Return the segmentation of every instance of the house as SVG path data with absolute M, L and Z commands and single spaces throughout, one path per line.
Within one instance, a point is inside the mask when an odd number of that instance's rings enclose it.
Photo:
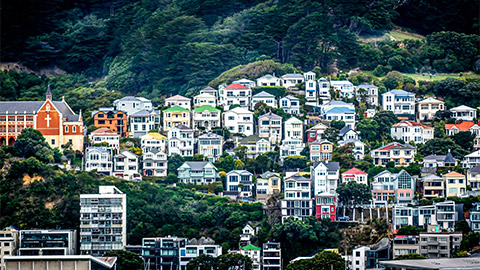
M 417 107 L 417 113 L 416 111 L 417 121 L 419 122 L 427 120 L 430 121 L 434 119 L 435 114 L 439 111 L 444 111 L 445 107 L 444 102 L 434 98 L 430 97 L 428 97 L 416 103 Z
M 147 111 L 151 111 L 153 110 L 153 106 L 151 101 L 145 98 L 141 97 L 126 96 L 126 97 L 116 100 L 113 103 L 115 110 L 124 112 L 129 116 L 134 113 L 143 110 Z
M 353 129 L 355 128 L 356 119 L 355 114 L 355 110 L 350 109 L 343 107 L 337 107 L 329 110 L 324 113 L 323 116 L 325 120 L 331 121 L 335 120 L 336 121 L 341 121 L 345 122 L 346 126 L 347 126 Z
M 355 160 L 362 160 L 364 159 L 365 151 L 365 143 L 357 139 L 347 139 L 349 140 L 339 141 L 337 146 L 342 147 L 348 144 L 353 144 L 353 154 L 355 158 Z
M 371 151 L 371 155 L 373 159 L 374 164 L 377 166 L 386 166 L 388 162 L 393 161 L 396 167 L 399 166 L 407 166 L 414 161 L 415 156 L 417 151 L 416 147 L 413 146 L 407 143 L 403 144 L 397 142 L 393 142 L 389 144 L 373 150 Z
M 463 105 L 449 109 L 452 114 L 452 118 L 454 118 L 458 120 L 471 121 L 478 117 L 477 116 L 476 109 Z
M 188 240 L 187 244 L 183 247 L 179 247 L 180 261 L 180 266 L 179 270 L 187 270 L 187 266 L 190 261 L 204 254 L 205 255 L 211 256 L 215 258 L 222 255 L 222 246 L 216 245 L 214 239 L 202 237 L 198 240 L 194 238 L 189 240 Z
M 257 103 L 261 103 L 265 104 L 270 107 L 275 108 L 277 108 L 277 104 L 276 101 L 275 96 L 267 92 L 263 91 L 254 95 L 253 96 L 251 102 L 250 108 L 251 110 L 255 110 L 255 106 Z
M 331 96 L 330 92 L 331 90 L 330 83 L 326 78 L 322 77 L 317 81 L 318 85 L 318 96 L 323 102 L 331 100 Z
M 332 143 L 325 139 L 319 139 L 315 141 L 310 143 L 309 142 L 310 157 L 309 157 L 312 162 L 316 162 L 328 160 L 332 160 L 333 150 L 333 143 Z
M 393 230 L 397 230 L 404 226 L 411 225 L 438 232 L 438 231 L 445 230 L 454 231 L 456 222 L 463 219 L 463 204 L 457 204 L 453 201 L 445 201 L 443 202 L 437 202 L 432 205 L 429 205 L 413 207 L 394 205 L 392 213 L 393 213 Z
M 282 145 L 280 147 L 280 156 L 282 159 L 288 156 L 297 156 L 301 155 L 302 150 L 305 148 L 305 145 L 301 139 L 295 138 L 287 138 L 282 141 Z
M 0 102 L 0 145 L 13 145 L 17 138 L 25 128 L 33 128 L 40 131 L 48 144 L 53 148 L 59 148 L 63 145 L 70 143 L 73 150 L 83 151 L 84 135 L 84 126 L 81 112 L 78 114 L 74 113 L 64 99 L 60 101 L 53 101 L 50 87 L 48 87 L 45 97 L 45 101 L 8 101 Z
M 391 128 L 391 134 L 393 139 L 402 140 L 405 142 L 409 142 L 413 141 L 416 144 L 420 143 L 424 144 L 429 140 L 434 138 L 434 128 L 420 124 L 414 121 L 404 120 L 395 124 Z
M 281 242 L 271 242 L 267 241 L 269 242 L 263 243 L 262 256 L 262 262 L 263 270 L 281 270 L 282 268 Z
M 296 85 L 304 82 L 305 80 L 303 76 L 304 75 L 293 73 L 295 74 L 286 74 L 282 76 L 281 75 L 281 80 L 282 86 L 283 86 L 288 89 L 291 88 L 296 88 Z
M 108 128 L 104 127 L 105 128 L 100 128 L 95 130 L 90 133 L 89 138 L 91 142 L 92 145 L 95 145 L 103 143 L 107 143 L 109 147 L 117 148 L 119 147 L 120 135 Z
M 330 87 L 333 87 L 333 90 L 337 93 L 339 93 L 339 97 L 338 95 L 337 98 L 350 98 L 354 97 L 354 85 L 350 82 L 345 80 L 341 80 L 339 81 L 330 81 Z
M 365 100 L 367 104 L 375 107 L 378 106 L 378 87 L 372 84 L 361 84 L 355 87 L 355 95 L 357 100 L 361 101 Z
M 303 141 L 303 133 L 304 135 L 303 122 L 296 117 L 292 117 L 285 121 L 284 126 L 285 131 L 284 136 L 285 139 L 298 139 Z
M 441 177 L 432 174 L 426 176 L 421 179 L 423 183 L 423 197 L 426 199 L 440 198 L 445 197 L 445 190 L 444 179 Z
M 454 171 L 452 171 L 442 176 L 444 180 L 445 186 L 445 193 L 446 197 L 459 197 L 459 195 L 465 194 L 466 190 L 466 182 L 465 175 L 459 173 Z
M 348 103 L 341 101 L 335 100 L 333 100 L 320 106 L 320 111 L 321 115 L 323 115 L 328 111 L 335 108 L 345 108 L 351 110 L 355 110 L 355 105 L 352 103 Z
M 143 169 L 142 169 L 144 177 L 145 176 L 166 177 L 167 175 L 168 164 L 166 151 L 164 147 L 163 150 L 156 148 L 151 148 L 143 151 L 142 158 Z
M 12 256 L 16 255 L 16 252 L 19 246 L 19 230 L 13 226 L 10 225 L 2 230 L 0 230 L 0 263 L 4 268 L 5 262 L 4 257 L 8 256 Z
M 209 93 L 201 93 L 201 94 L 194 96 L 194 100 L 193 107 L 196 108 L 197 108 L 204 105 L 209 105 L 213 107 L 216 107 L 217 105 L 217 97 Z
M 201 161 L 193 161 L 189 162 L 184 162 L 178 169 L 178 176 L 179 182 L 185 183 L 189 183 L 199 185 L 207 185 L 215 182 L 218 177 L 217 169 L 211 162 Z
M 240 248 L 240 254 L 247 257 L 251 259 L 252 263 L 252 270 L 260 270 L 261 268 L 261 248 L 255 246 L 251 244 L 248 245 Z
M 194 130 L 190 128 L 183 125 L 178 125 L 168 130 L 168 155 L 171 156 L 177 154 L 183 157 L 194 157 L 194 147 L 195 141 L 194 134 Z
M 478 150 L 476 151 L 471 153 L 465 156 L 461 163 L 463 168 L 472 168 L 478 166 L 480 166 L 480 150 Z
M 476 166 L 467 170 L 467 186 L 471 187 L 474 191 L 480 190 L 480 166 Z
M 353 169 L 348 170 L 343 173 L 342 174 L 342 181 L 343 183 L 347 183 L 353 181 L 359 184 L 369 185 L 368 184 L 368 174 L 356 168 L 351 168 Z
M 357 132 L 347 125 L 345 125 L 339 132 L 339 137 L 342 141 L 349 140 L 358 140 L 359 137 Z
M 114 156 L 114 168 L 113 175 L 120 178 L 124 178 L 126 180 L 141 180 L 139 162 L 139 157 L 133 153 L 127 150 L 122 150 L 118 154 Z
M 271 196 L 275 194 L 279 194 L 281 191 L 281 178 L 279 173 L 275 173 L 268 171 L 260 175 L 256 180 L 256 200 L 261 202 L 266 203 Z
M 246 136 L 252 135 L 254 134 L 253 117 L 253 112 L 241 107 L 237 107 L 233 109 L 224 112 L 223 117 L 223 121 L 224 125 L 233 135 L 238 133 L 242 134 Z
M 13 255 L 23 256 L 42 255 L 77 255 L 77 231 L 72 229 L 64 229 L 50 230 L 46 229 L 44 230 L 19 230 L 19 239 L 18 254 L 10 254 Z
M 253 174 L 245 170 L 232 170 L 227 173 L 226 178 L 226 185 L 224 195 L 229 196 L 236 198 L 253 198 L 253 186 L 254 188 L 253 179 Z
M 281 200 L 281 211 L 282 223 L 289 217 L 293 217 L 297 219 L 302 219 L 308 216 L 312 216 L 312 206 L 311 185 L 311 181 L 297 173 L 284 179 L 284 199 Z
M 218 109 L 209 105 L 205 105 L 198 107 L 193 110 L 193 127 L 198 130 L 199 129 L 204 129 L 208 131 L 221 126 L 221 111 Z
M 163 111 L 163 131 L 167 133 L 169 129 L 174 127 L 178 125 L 181 125 L 189 127 L 191 126 L 191 114 L 189 110 L 183 107 L 181 107 L 177 105 L 176 105 L 164 110 Z
M 454 124 L 446 124 L 445 127 L 446 134 L 449 136 L 452 136 L 460 132 L 469 132 L 475 135 L 474 142 L 473 140 L 474 148 L 475 149 L 479 149 L 480 147 L 480 125 L 479 123 L 475 123 L 471 121 L 462 121 L 462 122 Z
M 128 136 L 128 122 L 127 113 L 123 111 L 119 111 L 112 108 L 101 108 L 97 111 L 93 111 L 91 114 L 94 122 L 94 126 L 98 128 L 107 128 L 115 132 L 122 137 Z
M 204 94 L 206 93 L 214 96 L 217 100 L 217 102 L 219 97 L 218 90 L 215 89 L 209 86 L 205 87 L 204 89 L 200 90 L 200 94 Z
M 142 241 L 141 257 L 144 262 L 145 269 L 152 269 L 164 270 L 168 269 L 177 270 L 187 270 L 180 267 L 186 263 L 184 262 L 191 259 L 187 258 L 187 254 L 182 254 L 181 252 L 187 246 L 187 239 L 169 235 L 165 237 L 153 237 L 143 238 Z M 183 257 L 183 262 L 181 259 Z
M 300 114 L 301 110 L 301 107 L 300 100 L 294 96 L 288 95 L 279 100 L 279 107 L 283 109 L 286 112 L 284 113 L 296 115 Z
M 252 94 L 252 90 L 244 85 L 238 84 L 231 84 L 223 88 L 220 88 L 219 94 L 220 98 L 219 100 L 219 104 L 224 106 L 228 110 L 230 106 L 236 104 L 243 108 L 249 108 Z
M 159 126 L 160 122 L 160 115 L 159 111 L 151 111 L 141 110 L 133 113 L 129 115 L 130 129 L 130 136 L 136 137 L 140 137 L 146 134 L 150 131 L 155 129 Z
M 423 167 L 422 172 L 426 172 L 431 173 L 436 172 L 437 168 L 450 167 L 454 167 L 458 164 L 458 160 L 453 157 L 449 148 L 449 150 L 446 155 L 438 155 L 434 154 L 426 156 L 423 159 Z
M 395 259 L 401 256 L 412 254 L 419 254 L 419 236 L 417 235 L 396 235 L 393 241 L 392 249 L 393 259 Z
M 319 139 L 321 139 L 321 136 L 325 131 L 328 127 L 328 126 L 320 122 L 314 126 L 308 129 L 307 129 L 306 133 L 307 143 L 310 143 Z
M 282 139 L 282 117 L 273 113 L 271 111 L 258 117 L 258 134 L 260 138 L 264 138 L 268 139 L 271 143 L 276 144 L 280 143 Z
M 251 89 L 255 87 L 256 87 L 256 82 L 254 81 L 243 78 L 239 80 L 237 80 L 232 82 L 232 84 L 238 84 L 242 85 Z
M 179 106 L 185 109 L 190 111 L 191 109 L 191 99 L 180 95 L 176 95 L 165 99 L 165 106 L 170 107 Z
M 274 75 L 267 74 L 257 79 L 257 86 L 264 86 L 281 86 L 281 80 L 273 74 Z
M 160 134 L 157 132 L 150 132 L 145 135 L 143 135 L 140 139 L 142 151 L 145 152 L 155 149 L 159 151 L 164 151 L 165 153 L 166 147 L 166 138 L 164 135 Z
M 449 232 L 420 232 L 420 243 L 419 241 L 420 249 L 419 254 L 429 259 L 440 258 L 449 258 L 453 255 L 454 251 L 459 250 L 462 239 L 462 232 L 456 232 L 453 233 Z
M 222 155 L 223 151 L 223 137 L 217 134 L 213 133 L 205 133 L 207 134 L 203 134 L 198 137 L 198 154 L 200 154 L 207 158 L 210 162 L 214 162 Z
M 383 110 L 392 111 L 399 119 L 408 120 L 413 120 L 415 116 L 415 94 L 404 90 L 392 90 L 382 95 L 382 106 Z
M 246 246 L 250 244 L 251 244 L 251 239 L 256 235 L 256 231 L 253 227 L 253 225 L 251 222 L 247 222 L 247 224 L 243 227 L 242 232 L 240 235 L 240 246 Z
M 469 212 L 469 222 L 471 230 L 475 232 L 480 232 L 480 203 L 477 202 L 472 204 L 472 207 Z
M 307 101 L 317 101 L 317 89 L 316 74 L 313 72 L 312 71 L 304 73 L 305 83 L 305 97 Z
M 415 192 L 416 185 L 415 180 L 406 170 L 402 170 L 398 173 L 392 173 L 386 170 L 373 177 L 371 184 L 371 189 L 373 201 L 373 205 L 386 206 L 391 201 L 399 205 L 406 205 L 412 202 Z
M 314 206 L 317 219 L 329 219 L 335 222 L 336 218 L 337 195 L 336 191 L 338 184 L 340 167 L 338 162 L 330 162 L 325 162 L 312 163 L 311 171 L 311 175 L 313 188 Z
M 244 138 L 239 141 L 238 144 L 239 146 L 243 146 L 247 147 L 246 156 L 248 158 L 255 158 L 259 155 L 264 154 L 268 152 L 273 151 L 273 149 L 272 145 L 268 139 L 262 138 L 256 135 L 251 135 L 249 136 Z
M 85 151 L 83 165 L 83 169 L 86 171 L 90 171 L 95 170 L 99 173 L 107 175 L 112 175 L 113 167 L 113 153 L 111 148 L 107 147 L 87 147 Z

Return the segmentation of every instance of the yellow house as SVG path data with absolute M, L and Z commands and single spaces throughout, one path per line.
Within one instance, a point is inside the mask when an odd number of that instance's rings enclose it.
M 281 192 L 281 179 L 280 174 L 271 172 L 267 172 L 262 174 L 257 179 L 257 200 L 265 203 L 273 194 L 277 194 Z
M 443 175 L 443 177 L 445 185 L 445 195 L 448 197 L 453 197 L 457 196 L 466 192 L 466 182 L 465 175 L 453 171 L 451 172 Z
M 169 129 L 174 127 L 178 125 L 183 125 L 187 127 L 191 127 L 191 117 L 190 112 L 189 110 L 184 108 L 177 105 L 169 108 L 163 111 L 163 131 L 168 131 Z

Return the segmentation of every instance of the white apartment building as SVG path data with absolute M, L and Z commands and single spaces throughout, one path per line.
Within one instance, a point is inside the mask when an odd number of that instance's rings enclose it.
M 338 185 L 340 174 L 340 167 L 338 162 L 319 162 L 312 165 L 311 170 L 311 175 L 313 187 L 313 195 L 316 196 L 324 194 L 336 195 L 336 190 Z
M 302 141 L 303 141 L 304 131 L 304 125 L 302 121 L 295 117 L 292 117 L 285 121 L 284 126 L 285 133 L 284 134 L 284 138 L 287 139 L 298 139 Z
M 333 88 L 335 92 L 341 94 L 337 97 L 340 98 L 350 98 L 354 97 L 355 89 L 354 85 L 350 82 L 345 80 L 341 80 L 339 81 L 330 81 L 330 86 L 333 87 Z
M 477 113 L 475 108 L 473 108 L 463 105 L 449 109 L 452 114 L 452 118 L 454 118 L 458 120 L 470 121 L 474 121 L 472 120 L 477 117 Z
M 146 176 L 167 177 L 167 172 L 168 167 L 167 154 L 164 147 L 162 151 L 156 148 L 154 148 L 144 151 L 142 156 L 143 158 L 142 162 L 143 166 L 143 175 Z
M 83 167 L 85 171 L 90 171 L 95 170 L 99 173 L 107 175 L 112 175 L 113 167 L 113 153 L 111 148 L 107 147 L 87 147 L 84 156 Z
M 377 106 L 378 104 L 378 87 L 374 85 L 370 84 L 359 84 L 361 85 L 355 87 L 355 95 L 357 99 L 357 100 L 362 101 L 360 100 L 365 99 L 366 103 L 373 106 Z
M 264 138 L 268 139 L 272 143 L 277 144 L 281 142 L 282 138 L 282 117 L 271 112 L 269 112 L 258 117 L 258 134 L 260 138 Z
M 139 160 L 138 156 L 131 152 L 127 150 L 122 150 L 118 154 L 114 156 L 114 169 L 113 174 L 114 176 L 122 178 L 126 180 L 141 180 L 141 177 L 139 173 Z
M 286 74 L 281 77 L 281 81 L 282 85 L 283 86 L 288 89 L 288 88 L 292 88 L 296 87 L 296 85 L 304 82 L 305 80 L 303 76 L 304 75 L 293 73 L 295 74 Z
M 233 109 L 225 112 L 224 111 L 223 118 L 224 127 L 225 127 L 233 134 L 239 133 L 248 136 L 254 134 L 253 117 L 253 112 L 241 107 L 237 107 Z
M 146 134 L 150 131 L 156 129 L 160 124 L 160 115 L 158 111 L 151 111 L 141 110 L 129 115 L 130 131 L 130 135 L 134 137 L 140 137 Z
M 219 95 L 219 104 L 224 106 L 228 110 L 231 105 L 237 104 L 244 108 L 249 108 L 252 95 L 252 89 L 240 84 L 231 84 L 223 88 L 220 86 Z
M 104 127 L 93 131 L 90 133 L 89 138 L 91 142 L 92 145 L 100 144 L 106 142 L 109 146 L 110 147 L 117 148 L 119 147 L 120 135 L 108 128 Z
M 305 84 L 305 96 L 306 100 L 311 101 L 317 101 L 317 88 L 316 75 L 314 72 L 310 71 L 305 73 L 304 72 Z
M 353 110 L 345 107 L 334 107 L 323 114 L 324 119 L 330 121 L 342 121 L 346 123 L 344 124 L 352 129 L 355 129 L 356 121 L 355 112 L 354 108 Z
M 150 132 L 141 137 L 141 147 L 144 153 L 145 152 L 155 149 L 159 151 L 165 151 L 166 149 L 166 137 L 163 135 L 156 132 Z
M 205 133 L 207 134 L 203 134 L 198 137 L 198 154 L 200 154 L 207 158 L 210 162 L 214 162 L 222 155 L 223 151 L 223 137 L 217 134 L 213 133 Z
M 383 110 L 391 111 L 400 118 L 408 120 L 413 118 L 415 115 L 415 94 L 404 90 L 392 90 L 382 95 L 382 104 Z
M 217 102 L 219 97 L 218 92 L 219 91 L 209 86 L 205 87 L 204 89 L 200 90 L 200 94 L 204 94 L 206 93 L 212 95 L 217 98 Z
M 106 253 L 113 250 L 122 250 L 127 243 L 127 204 L 126 195 L 114 186 L 99 186 L 99 194 L 80 194 L 80 253 L 83 255 L 102 256 Z
M 265 104 L 270 107 L 277 108 L 277 104 L 276 101 L 275 96 L 267 92 L 263 91 L 254 95 L 253 96 L 251 102 L 250 108 L 251 110 L 255 110 L 255 105 L 260 102 Z
M 196 108 L 205 105 L 209 105 L 213 107 L 216 107 L 217 105 L 217 97 L 209 93 L 203 93 L 195 96 L 194 97 L 194 102 L 193 107 Z
M 318 85 L 318 95 L 321 100 L 323 100 L 324 104 L 327 101 L 331 100 L 331 96 L 330 92 L 331 88 L 330 87 L 330 83 L 326 78 L 322 77 L 317 81 Z
M 180 261 L 180 270 L 187 270 L 187 265 L 189 261 L 203 254 L 208 256 L 217 257 L 222 255 L 222 247 L 219 245 L 215 245 L 215 243 L 212 239 L 203 237 L 198 240 L 194 238 L 194 239 L 189 240 L 187 244 L 183 247 L 179 247 Z
M 1 270 L 5 270 L 4 265 L 4 256 L 13 256 L 17 255 L 15 253 L 19 245 L 19 231 L 15 228 L 13 226 L 9 226 L 0 231 L 0 268 Z
M 194 134 L 194 130 L 183 125 L 179 125 L 169 129 L 167 139 L 168 137 L 168 155 L 171 156 L 177 154 L 183 157 L 193 157 L 194 153 L 194 147 L 195 141 Z
M 191 109 L 191 99 L 180 95 L 176 95 L 165 99 L 165 105 L 169 107 L 178 106 L 179 106 L 186 109 L 190 111 Z
M 267 74 L 257 79 L 257 86 L 281 86 L 281 82 L 280 78 L 276 77 L 274 73 L 273 75 Z
M 304 177 L 297 173 L 284 179 L 284 198 L 281 202 L 281 210 L 282 222 L 289 217 L 293 217 L 297 219 L 302 219 L 308 216 L 312 216 L 313 207 L 312 206 L 311 180 Z
M 393 139 L 402 140 L 407 143 L 412 141 L 416 143 L 420 143 L 424 144 L 429 140 L 434 138 L 434 128 L 420 124 L 414 121 L 404 120 L 400 122 L 395 124 L 391 127 L 391 135 Z
M 417 102 L 417 121 L 420 122 L 426 120 L 433 120 L 435 115 L 438 111 L 442 111 L 446 109 L 445 108 L 444 102 L 431 97 L 429 97 Z
M 129 116 L 134 113 L 142 110 L 149 111 L 153 110 L 153 106 L 151 101 L 142 97 L 138 97 L 128 96 L 118 100 L 114 100 L 113 104 L 116 110 L 125 112 Z
M 249 244 L 249 245 L 241 247 L 240 252 L 242 255 L 247 257 L 251 259 L 252 263 L 252 270 L 260 270 L 261 268 L 261 248 L 255 246 L 251 244 Z
M 301 106 L 300 101 L 299 99 L 290 95 L 287 95 L 279 100 L 279 107 L 283 109 L 286 112 L 284 113 L 296 115 L 300 114 L 301 110 Z
M 305 148 L 305 144 L 302 140 L 294 138 L 287 138 L 282 141 L 282 145 L 280 147 L 280 156 L 282 159 L 289 156 L 297 156 L 301 155 L 302 150 Z
M 202 128 L 208 131 L 212 129 L 212 128 L 216 128 L 221 126 L 221 111 L 218 109 L 209 105 L 204 105 L 194 109 L 192 112 L 193 114 L 193 127 L 196 129 Z
M 253 197 L 253 189 L 254 185 L 252 179 L 253 181 L 253 174 L 245 170 L 233 170 L 228 172 L 226 176 L 226 180 L 225 195 L 232 195 L 236 197 L 249 198 Z

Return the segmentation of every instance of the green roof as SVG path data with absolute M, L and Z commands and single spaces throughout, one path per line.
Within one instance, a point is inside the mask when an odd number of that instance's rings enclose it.
M 203 105 L 199 107 L 194 109 L 195 112 L 202 112 L 206 110 L 210 111 L 211 112 L 219 112 L 220 110 L 209 105 Z
M 189 111 L 189 110 L 184 108 L 177 105 L 176 105 L 174 106 L 173 106 L 169 108 L 164 110 L 165 111 Z
M 251 244 L 248 245 L 241 248 L 243 250 L 260 250 L 262 249 Z

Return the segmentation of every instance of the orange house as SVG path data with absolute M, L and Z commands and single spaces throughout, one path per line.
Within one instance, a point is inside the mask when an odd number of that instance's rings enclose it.
M 124 111 L 115 110 L 112 108 L 100 108 L 99 111 L 92 112 L 92 116 L 94 119 L 94 127 L 101 128 L 106 127 L 120 135 L 122 137 L 128 136 L 127 121 L 127 115 Z

